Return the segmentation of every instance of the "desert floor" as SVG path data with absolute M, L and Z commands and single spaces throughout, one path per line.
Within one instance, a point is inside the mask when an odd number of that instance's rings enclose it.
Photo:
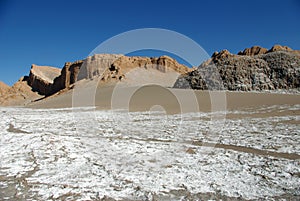
M 300 102 L 299 95 L 293 94 L 238 92 L 215 92 L 168 89 L 157 86 L 136 87 L 105 87 L 95 91 L 92 86 L 89 90 L 71 91 L 31 104 L 27 107 L 0 107 L 1 118 L 0 149 L 1 158 L 0 167 L 0 197 L 4 200 L 22 200 L 26 199 L 37 200 L 107 200 L 111 198 L 119 200 L 171 200 L 220 199 L 227 200 L 272 199 L 298 199 L 300 195 L 300 146 Z

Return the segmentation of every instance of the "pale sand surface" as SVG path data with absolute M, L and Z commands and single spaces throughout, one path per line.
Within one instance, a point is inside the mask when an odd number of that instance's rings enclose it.
M 98 109 L 102 110 L 117 109 L 127 109 L 130 111 L 147 111 L 151 110 L 158 105 L 162 107 L 168 114 L 192 112 L 229 111 L 239 110 L 252 111 L 251 115 L 259 117 L 270 116 L 293 115 L 299 115 L 300 111 L 296 110 L 285 110 L 283 111 L 279 110 L 265 109 L 277 105 L 295 105 L 300 104 L 300 94 L 292 94 L 252 92 L 240 92 L 218 91 L 214 92 L 183 89 L 172 89 L 154 85 L 140 87 L 106 86 L 98 87 L 95 94 L 93 87 L 80 88 L 75 90 L 74 89 L 45 99 L 34 102 L 27 106 L 31 108 L 68 108 L 74 106 L 79 107 L 94 106 Z M 241 116 L 241 114 L 236 115 L 232 113 L 227 116 L 232 118 Z

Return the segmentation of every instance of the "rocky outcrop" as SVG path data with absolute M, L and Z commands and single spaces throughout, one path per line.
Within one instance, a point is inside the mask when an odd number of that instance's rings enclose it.
M 172 87 L 177 79 L 179 75 L 184 74 L 190 71 L 191 69 L 179 63 L 175 60 L 167 56 L 163 56 L 156 58 L 143 57 L 135 56 L 132 57 L 122 56 L 114 62 L 109 69 L 109 72 L 105 72 L 104 75 L 105 75 L 104 80 L 115 79 L 121 80 L 120 85 L 127 86 L 138 86 L 150 84 L 154 84 L 166 87 Z
M 270 69 L 269 73 L 267 74 L 268 78 L 272 81 L 273 88 L 276 89 L 284 89 L 299 88 L 300 86 L 300 57 L 296 54 L 294 52 L 280 51 L 276 51 L 263 55 L 262 54 L 259 58 L 265 61 Z
M 187 73 L 189 70 L 189 68 L 183 65 L 178 63 L 176 60 L 171 58 L 167 56 L 163 56 L 156 58 L 143 57 L 135 56 L 129 57 L 129 56 L 109 54 L 98 54 L 100 55 L 95 55 L 87 58 L 84 62 L 80 71 L 80 75 L 78 76 L 79 80 L 84 78 L 91 79 L 95 77 L 101 77 L 102 81 L 107 81 L 111 79 L 115 79 L 120 80 L 124 78 L 126 73 L 133 69 L 138 68 L 145 68 L 145 69 L 149 68 L 157 70 L 161 72 L 175 71 L 181 74 Z
M 114 61 L 115 61 L 119 58 L 123 56 L 122 55 L 114 54 L 97 54 L 86 58 L 83 63 L 81 70 L 80 68 L 80 73 L 78 76 L 78 80 L 85 79 L 92 79 L 95 77 L 103 77 L 105 72 L 110 68 Z M 111 71 L 115 71 L 115 69 L 111 69 Z
M 32 65 L 29 76 L 28 83 L 32 88 L 35 91 L 42 95 L 49 96 L 63 89 L 67 89 L 77 81 L 84 79 L 91 79 L 95 78 L 99 79 L 103 82 L 108 82 L 112 80 L 119 81 L 125 78 L 126 73 L 135 68 L 154 69 L 165 73 L 170 71 L 174 71 L 183 75 L 191 70 L 187 67 L 179 63 L 175 60 L 167 56 L 162 56 L 157 58 L 141 57 L 134 56 L 130 57 L 118 54 L 96 54 L 85 59 L 71 63 L 72 62 L 67 62 L 61 70 L 57 68 L 52 67 Z
M 238 55 L 254 56 L 257 55 L 264 54 L 268 52 L 268 49 L 260 47 L 261 46 L 252 46 L 254 47 L 244 49 L 244 51 L 239 52 Z
M 276 45 L 266 52 L 266 49 L 257 46 L 246 49 L 241 53 L 241 52 L 237 55 L 229 53 L 227 50 L 222 51 L 219 53 L 217 52 L 212 55 L 212 58 L 200 65 L 199 68 L 179 78 L 174 85 L 175 88 L 190 88 L 202 90 L 221 90 L 219 89 L 248 91 L 253 90 L 262 90 L 285 89 L 300 88 L 300 57 L 291 48 Z
M 64 66 L 61 71 L 61 74 L 57 77 L 55 78 L 52 86 L 49 93 L 50 95 L 55 93 L 63 89 L 68 88 L 77 81 L 78 76 L 80 71 L 80 69 L 84 61 L 82 60 L 78 60 L 80 61 L 72 62 L 66 62 Z
M 38 66 L 34 64 L 32 64 L 28 80 L 28 84 L 32 87 L 33 91 L 35 91 L 42 95 L 51 95 L 52 87 L 55 78 L 59 76 L 61 73 L 61 69 L 53 67 L 45 66 Z
M 167 56 L 163 56 L 156 58 L 142 57 L 136 56 L 130 57 L 126 56 L 122 56 L 112 63 L 111 67 L 118 69 L 122 69 L 122 73 L 126 73 L 132 69 L 137 68 L 143 68 L 147 69 L 149 68 L 157 70 L 161 72 L 175 71 L 181 74 L 185 74 L 185 73 L 189 72 L 189 68 L 183 65 L 178 63 L 175 59 L 172 58 Z
M 284 51 L 294 51 L 292 49 L 286 46 L 276 45 L 274 45 L 268 52 Z

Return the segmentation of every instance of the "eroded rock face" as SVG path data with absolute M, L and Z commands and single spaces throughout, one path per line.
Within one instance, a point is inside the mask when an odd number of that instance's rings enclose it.
M 82 67 L 78 76 L 78 80 L 85 79 L 91 79 L 95 77 L 98 77 L 103 76 L 103 75 L 105 71 L 110 68 L 114 61 L 121 57 L 122 57 L 122 55 L 114 54 L 97 54 L 86 58 L 84 62 L 83 63 Z
M 172 58 L 167 56 L 163 56 L 156 58 L 143 57 L 135 56 L 131 57 L 125 56 L 120 57 L 120 58 L 113 62 L 112 66 L 116 68 L 121 69 L 123 73 L 126 73 L 132 69 L 139 67 L 140 68 L 146 68 L 144 69 L 151 68 L 157 70 L 161 72 L 175 71 L 181 74 L 185 74 L 185 73 L 189 72 L 189 68 L 183 65 L 178 63 L 175 59 Z
M 28 80 L 28 84 L 32 87 L 32 89 L 42 95 L 50 95 L 51 93 L 51 89 L 54 82 L 54 79 L 57 77 L 61 74 L 61 69 L 53 67 L 45 66 L 40 66 L 33 64 L 32 64 Z
M 212 55 L 212 58 L 200 65 L 198 69 L 185 75 L 180 77 L 176 82 L 174 86 L 176 88 L 189 88 L 203 90 L 219 90 L 223 89 L 230 90 L 239 90 L 243 91 L 258 90 L 289 89 L 300 88 L 300 56 L 288 47 L 275 46 L 266 52 L 266 48 L 254 47 L 247 49 L 238 55 L 232 54 L 226 50 L 219 53 L 217 52 Z
M 63 89 L 68 88 L 77 81 L 78 75 L 81 67 L 84 61 L 82 60 L 78 60 L 80 61 L 72 62 L 66 62 L 64 66 L 61 71 L 61 74 L 57 77 L 54 80 L 53 84 L 49 93 L 50 95 L 55 93 Z
M 141 57 L 135 56 L 131 57 L 123 56 L 111 64 L 110 72 L 104 74 L 107 75 L 114 75 L 112 76 L 106 76 L 105 79 L 111 79 L 115 78 L 121 80 L 120 84 L 126 86 L 138 86 L 150 84 L 156 84 L 162 86 L 168 87 L 172 87 L 177 79 L 179 75 L 181 75 L 191 71 L 191 69 L 179 63 L 174 59 L 167 56 L 162 56 L 157 58 Z
M 28 81 L 33 90 L 43 95 L 49 96 L 63 89 L 67 89 L 78 80 L 85 79 L 92 79 L 97 78 L 104 82 L 115 81 L 119 81 L 125 78 L 126 73 L 135 68 L 145 68 L 143 69 L 151 68 L 165 73 L 170 71 L 174 71 L 183 74 L 189 72 L 189 68 L 179 63 L 174 59 L 167 56 L 162 56 L 157 58 L 139 57 L 136 56 L 130 57 L 118 54 L 96 54 L 85 59 L 71 63 L 72 62 L 67 62 L 61 70 L 57 68 L 42 66 L 32 65 Z
M 183 74 L 189 72 L 189 68 L 183 65 L 178 63 L 176 60 L 171 58 L 167 56 L 163 56 L 156 58 L 143 57 L 135 56 L 130 57 L 122 55 L 112 54 L 98 54 L 100 55 L 95 55 L 87 58 L 83 63 L 81 67 L 80 71 L 78 75 L 78 80 L 85 79 L 92 79 L 95 77 L 100 78 L 102 81 L 107 82 L 111 80 L 120 81 L 125 78 L 126 80 L 126 73 L 136 68 L 142 68 L 146 69 L 151 68 L 165 73 L 170 71 L 174 71 Z

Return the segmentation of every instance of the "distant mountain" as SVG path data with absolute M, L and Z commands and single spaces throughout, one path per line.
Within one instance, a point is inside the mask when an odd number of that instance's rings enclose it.
M 181 76 L 176 82 L 174 86 L 176 88 L 189 88 L 201 90 L 221 90 L 244 91 L 260 90 L 289 89 L 300 89 L 300 50 L 293 50 L 290 48 L 285 46 L 275 45 L 269 50 L 258 46 L 254 46 L 238 53 L 237 55 L 231 53 L 227 50 L 223 50 L 220 52 L 215 52 L 210 59 L 203 63 L 196 69 L 193 71 Z

